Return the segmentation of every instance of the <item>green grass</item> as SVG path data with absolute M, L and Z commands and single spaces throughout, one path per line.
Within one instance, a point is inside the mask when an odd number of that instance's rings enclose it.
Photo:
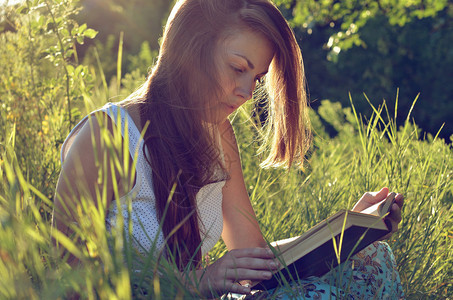
M 34 3 L 26 2 L 25 7 L 5 13 L 15 24 L 16 32 L 0 34 L 0 299 L 55 299 L 64 297 L 68 291 L 74 290 L 89 299 L 111 299 L 146 298 L 161 299 L 190 297 L 187 290 L 173 274 L 174 266 L 161 259 L 158 263 L 155 256 L 142 257 L 134 251 L 121 228 L 121 220 L 111 236 L 106 230 L 103 211 L 95 208 L 83 197 L 79 214 L 87 218 L 73 229 L 87 247 L 78 247 L 73 239 L 66 239 L 50 227 L 54 191 L 60 168 L 59 149 L 69 129 L 85 114 L 108 101 L 120 100 L 131 92 L 135 82 L 142 80 L 144 75 L 137 72 L 122 75 L 120 63 L 117 74 L 124 77 L 108 83 L 103 75 L 99 56 L 97 65 L 82 65 L 71 52 L 82 38 L 92 36 L 93 32 L 75 24 L 69 17 L 76 8 L 72 0 L 55 5 L 48 1 L 46 8 L 52 10 L 57 26 L 49 25 L 48 10 L 33 8 Z M 317 113 L 311 112 L 315 135 L 315 139 L 304 170 L 263 170 L 258 167 L 262 157 L 256 153 L 259 146 L 258 136 L 246 108 L 232 119 L 240 146 L 245 180 L 251 200 L 266 239 L 271 241 L 298 235 L 341 208 L 351 208 L 365 191 L 373 191 L 385 186 L 406 196 L 401 227 L 389 242 L 395 254 L 405 293 L 409 299 L 444 299 L 453 297 L 453 162 L 451 145 L 430 135 L 424 135 L 411 119 L 410 112 L 400 112 L 395 100 L 395 111 L 408 115 L 405 124 L 395 124 L 395 115 L 389 115 L 387 103 L 375 108 L 373 115 L 362 118 L 352 108 L 324 100 Z M 53 246 L 52 238 L 59 238 L 59 242 L 84 262 L 79 269 L 71 269 Z M 227 251 L 220 241 L 210 253 L 212 261 Z M 324 124 L 335 129 L 338 134 L 332 138 L 325 133 Z M 137 263 L 146 268 L 142 273 L 131 272 Z M 116 157 L 116 164 L 122 169 L 122 161 Z M 112 138 L 111 147 L 119 141 Z
M 440 298 L 451 297 L 453 293 L 452 278 L 453 234 L 453 185 L 452 181 L 453 161 L 451 145 L 430 136 L 423 138 L 419 136 L 419 131 L 414 124 L 407 122 L 398 128 L 387 114 L 386 104 L 376 110 L 374 115 L 368 117 L 366 124 L 362 123 L 350 108 L 341 108 L 339 104 L 324 101 L 319 111 L 326 122 L 337 124 L 338 135 L 333 139 L 325 138 L 319 120 L 315 119 L 313 124 L 319 124 L 315 130 L 319 133 L 315 138 L 313 152 L 308 160 L 308 167 L 305 173 L 291 171 L 286 174 L 276 170 L 256 172 L 257 164 L 253 149 L 257 147 L 249 143 L 251 133 L 243 130 L 239 120 L 236 127 L 241 143 L 245 178 L 250 190 L 251 198 L 266 237 L 271 241 L 295 235 L 308 229 L 324 218 L 342 208 L 351 208 L 364 191 L 375 191 L 385 186 L 393 190 L 404 194 L 406 198 L 402 221 L 399 232 L 393 235 L 389 242 L 394 251 L 405 291 L 409 298 Z
M 442 299 L 451 297 L 453 272 L 452 267 L 453 242 L 452 221 L 452 148 L 444 142 L 430 137 L 419 139 L 416 126 L 407 123 L 397 130 L 392 121 L 383 121 L 380 108 L 365 124 L 357 120 L 351 123 L 347 121 L 350 109 L 339 109 L 335 103 L 324 102 L 321 117 L 333 117 L 325 111 L 339 112 L 343 123 L 336 138 L 322 138 L 322 133 L 315 137 L 313 149 L 308 159 L 305 172 L 297 170 L 261 170 L 258 166 L 260 158 L 256 153 L 258 146 L 253 124 L 242 112 L 233 119 L 241 150 L 244 173 L 250 197 L 265 236 L 270 241 L 297 235 L 341 208 L 350 208 L 365 190 L 377 190 L 384 186 L 404 194 L 406 198 L 401 227 L 389 242 L 394 251 L 405 291 L 409 299 Z M 51 230 L 49 218 L 53 203 L 41 190 L 46 184 L 32 185 L 25 175 L 31 171 L 22 168 L 14 148 L 14 131 L 2 147 L 0 171 L 3 180 L 0 189 L 0 250 L 1 298 L 59 298 L 69 290 L 75 290 L 91 300 L 99 297 L 103 299 L 141 297 L 145 294 L 155 299 L 188 295 L 186 290 L 172 273 L 172 265 L 162 261 L 158 264 L 155 257 L 142 257 L 136 253 L 127 241 L 120 222 L 112 237 L 105 229 L 104 214 L 83 197 L 80 213 L 86 221 L 73 228 L 86 247 L 78 247 L 75 242 Z M 52 245 L 52 237 L 57 239 L 84 263 L 75 272 L 57 254 Z M 220 241 L 210 254 L 212 261 L 227 251 Z M 146 266 L 146 272 L 138 274 L 132 271 L 137 262 Z M 322 127 L 318 126 L 316 132 L 322 132 Z

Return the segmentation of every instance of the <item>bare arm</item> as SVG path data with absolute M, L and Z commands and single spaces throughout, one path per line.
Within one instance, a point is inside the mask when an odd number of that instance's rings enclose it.
M 266 247 L 267 245 L 263 238 L 262 234 L 249 198 L 244 181 L 240 159 L 239 151 L 233 129 L 228 119 L 220 128 L 221 137 L 226 166 L 230 176 L 223 189 L 223 211 L 224 225 L 222 235 L 223 240 L 229 249 L 235 249 L 255 247 Z
M 92 205 L 101 210 L 104 216 L 114 196 L 113 182 L 114 178 L 119 178 L 119 174 L 117 170 L 112 171 L 110 162 L 111 156 L 106 146 L 104 139 L 105 133 L 103 134 L 97 118 L 92 117 L 91 121 L 87 121 L 78 134 L 70 148 L 64 162 L 59 178 L 56 189 L 56 194 L 54 202 L 54 213 L 53 220 L 55 228 L 70 238 L 74 233 L 74 226 L 78 226 L 83 218 L 88 218 L 85 207 Z M 78 259 L 70 254 L 68 262 L 72 267 L 78 264 Z M 107 122 L 108 131 L 113 133 L 111 120 L 106 118 Z
M 206 296 L 216 295 L 211 292 L 221 294 L 227 292 L 250 293 L 250 287 L 242 286 L 239 282 L 259 281 L 271 278 L 272 272 L 278 268 L 278 264 L 274 259 L 274 255 L 270 249 L 265 249 L 267 245 L 263 238 L 246 190 L 241 167 L 239 152 L 231 124 L 227 121 L 220 126 L 221 143 L 223 147 L 225 162 L 229 177 L 223 189 L 223 201 L 222 207 L 224 223 L 222 237 L 229 251 L 223 256 L 204 270 L 198 270 L 197 275 L 199 283 L 198 291 Z

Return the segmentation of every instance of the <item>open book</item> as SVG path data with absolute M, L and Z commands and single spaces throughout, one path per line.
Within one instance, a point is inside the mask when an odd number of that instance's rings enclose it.
M 385 222 L 384 217 L 389 211 L 394 201 L 396 193 L 390 193 L 384 200 L 359 213 L 345 210 L 340 211 L 316 225 L 300 236 L 271 243 L 282 265 L 279 271 L 275 273 L 271 279 L 252 284 L 255 289 L 270 289 L 279 285 L 279 283 L 305 278 L 311 276 L 321 276 L 333 268 L 372 243 L 387 235 L 391 230 Z

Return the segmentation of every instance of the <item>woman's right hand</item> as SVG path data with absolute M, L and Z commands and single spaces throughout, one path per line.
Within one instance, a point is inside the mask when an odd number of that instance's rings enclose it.
M 271 278 L 272 272 L 278 270 L 279 264 L 271 250 L 266 248 L 245 248 L 232 250 L 206 268 L 201 276 L 199 283 L 198 291 L 205 296 L 209 297 L 223 294 L 229 292 L 246 294 L 251 292 L 251 287 L 243 286 L 238 283 L 243 280 L 258 281 L 266 280 Z

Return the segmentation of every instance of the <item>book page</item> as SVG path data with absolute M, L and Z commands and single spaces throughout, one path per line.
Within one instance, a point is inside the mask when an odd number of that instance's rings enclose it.
M 271 245 L 275 248 L 281 252 L 283 252 L 294 244 L 294 240 L 295 241 L 300 237 L 298 236 L 290 238 L 289 238 L 277 241 L 271 242 Z

